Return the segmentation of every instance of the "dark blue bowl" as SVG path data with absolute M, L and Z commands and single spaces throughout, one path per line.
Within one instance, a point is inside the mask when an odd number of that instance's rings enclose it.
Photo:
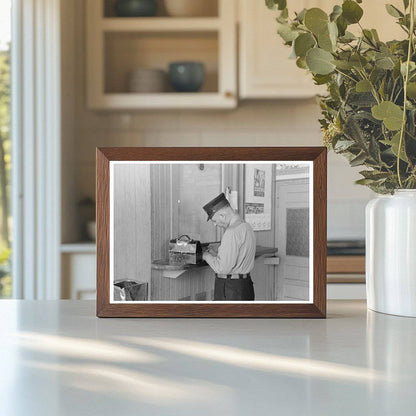
M 115 4 L 115 14 L 120 17 L 146 17 L 155 16 L 157 13 L 158 4 L 158 0 L 117 0 Z
M 169 65 L 169 80 L 171 85 L 175 91 L 180 92 L 195 92 L 199 91 L 202 86 L 205 79 L 205 71 L 204 64 L 199 62 L 174 62 Z

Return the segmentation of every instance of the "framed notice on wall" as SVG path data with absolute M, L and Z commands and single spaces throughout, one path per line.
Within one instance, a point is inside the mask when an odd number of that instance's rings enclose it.
M 272 165 L 262 164 L 246 164 L 245 167 L 244 217 L 245 221 L 250 224 L 254 231 L 271 230 L 271 209 L 272 203 L 271 199 L 272 193 Z

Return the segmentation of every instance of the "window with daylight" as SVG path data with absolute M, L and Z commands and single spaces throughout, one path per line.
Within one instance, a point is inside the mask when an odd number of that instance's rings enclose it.
M 12 296 L 11 255 L 11 245 L 10 230 L 11 224 L 10 203 L 11 151 L 10 120 L 10 95 L 11 91 L 10 86 L 11 72 L 10 68 L 11 26 L 11 0 L 0 0 L 0 108 L 0 298 L 8 298 Z

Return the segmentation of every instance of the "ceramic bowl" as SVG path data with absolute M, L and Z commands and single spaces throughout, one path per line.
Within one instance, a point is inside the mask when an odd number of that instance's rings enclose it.
M 144 68 L 140 68 L 130 72 L 128 79 L 128 91 L 134 93 L 159 93 L 167 91 L 167 75 L 165 71 L 158 69 Z
M 169 80 L 172 87 L 175 91 L 180 92 L 196 92 L 200 90 L 202 86 L 205 79 L 205 68 L 203 63 L 197 62 L 187 62 L 174 62 L 169 65 Z
M 114 7 L 115 12 L 116 16 L 123 17 L 146 17 L 155 16 L 157 13 L 158 4 L 158 0 L 117 0 Z

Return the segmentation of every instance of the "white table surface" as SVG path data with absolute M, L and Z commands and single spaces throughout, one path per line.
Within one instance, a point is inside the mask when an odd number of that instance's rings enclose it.
M 0 370 L 0 416 L 131 415 L 284 415 L 354 415 L 416 415 L 416 319 L 385 315 L 367 311 L 363 301 L 330 301 L 328 320 L 206 319 L 96 319 L 95 303 L 88 301 L 0 301 Z

